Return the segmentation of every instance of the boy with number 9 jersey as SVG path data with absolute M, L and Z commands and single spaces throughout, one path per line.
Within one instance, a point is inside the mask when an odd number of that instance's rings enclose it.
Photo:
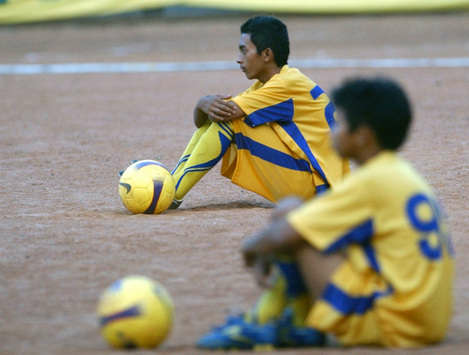
M 441 209 L 431 188 L 409 163 L 397 155 L 396 151 L 404 141 L 411 121 L 411 108 L 406 94 L 394 81 L 384 78 L 362 79 L 348 80 L 333 92 L 332 99 L 337 109 L 336 122 L 332 137 L 335 148 L 341 156 L 355 161 L 360 167 L 327 192 L 305 203 L 295 197 L 280 202 L 271 222 L 259 232 L 245 239 L 242 250 L 246 265 L 252 268 L 261 285 L 265 283 L 269 275 L 271 261 L 286 255 L 296 260 L 297 269 L 290 267 L 289 273 L 284 275 L 287 290 L 295 289 L 296 295 L 304 291 L 311 298 L 311 307 L 302 324 L 291 322 L 293 310 L 286 308 L 284 315 L 269 325 L 255 325 L 237 322 L 238 334 L 244 335 L 252 347 L 269 343 L 275 346 L 316 346 L 324 344 L 324 334 L 331 334 L 343 345 L 378 345 L 390 347 L 417 347 L 440 341 L 446 335 L 452 312 L 453 251 Z M 228 325 L 201 338 L 200 345 L 227 344 L 233 331 Z

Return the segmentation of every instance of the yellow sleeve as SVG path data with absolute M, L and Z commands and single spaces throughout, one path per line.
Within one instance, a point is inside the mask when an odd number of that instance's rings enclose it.
M 307 241 L 318 250 L 327 253 L 332 253 L 342 249 L 351 244 L 362 244 L 367 242 L 371 238 L 374 233 L 374 228 L 371 201 L 367 196 L 366 185 L 349 176 L 346 180 L 328 192 L 318 197 L 314 198 L 299 208 L 291 212 L 287 215 L 287 219 L 291 226 Z

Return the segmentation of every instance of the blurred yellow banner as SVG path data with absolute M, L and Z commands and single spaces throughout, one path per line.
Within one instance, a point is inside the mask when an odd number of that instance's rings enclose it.
M 0 0 L 0 24 L 7 24 L 45 21 L 74 18 L 86 16 L 101 16 L 146 9 L 154 9 L 177 4 L 181 1 L 173 0 Z
M 425 11 L 469 9 L 469 0 L 187 0 L 183 2 L 187 5 L 216 8 L 258 11 L 266 11 L 287 13 L 291 12 L 296 13 L 315 13 L 322 14 L 345 13 L 371 13 Z
M 101 16 L 146 9 L 155 9 L 173 5 L 238 10 L 266 12 L 331 14 L 336 13 L 375 13 L 398 12 L 434 11 L 451 10 L 469 10 L 469 0 L 323 0 L 319 1 L 315 0 L 0 0 L 0 24 L 8 24 L 55 20 L 73 18 L 85 16 Z

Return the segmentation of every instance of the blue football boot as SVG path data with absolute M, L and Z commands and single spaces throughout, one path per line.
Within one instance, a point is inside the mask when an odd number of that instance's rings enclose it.
M 210 350 L 228 350 L 232 349 L 245 350 L 269 350 L 273 348 L 275 344 L 277 331 L 277 327 L 272 324 L 261 325 L 245 322 L 243 315 L 238 316 L 232 316 L 228 317 L 227 321 L 224 325 L 214 328 L 209 332 L 200 338 L 197 343 L 197 347 Z
M 326 339 L 325 334 L 315 329 L 308 327 L 301 327 L 295 326 L 293 321 L 294 317 L 293 310 L 290 308 L 286 308 L 280 319 L 276 322 L 277 330 L 277 347 L 320 347 L 325 345 Z

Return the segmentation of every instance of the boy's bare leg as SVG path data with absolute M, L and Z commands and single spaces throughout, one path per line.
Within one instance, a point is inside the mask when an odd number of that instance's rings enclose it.
M 327 255 L 323 254 L 309 246 L 306 245 L 297 251 L 296 258 L 299 267 L 305 284 L 311 296 L 313 302 L 321 297 L 322 293 L 327 285 L 329 283 L 334 272 L 337 268 L 344 260 L 344 254 L 337 254 Z

